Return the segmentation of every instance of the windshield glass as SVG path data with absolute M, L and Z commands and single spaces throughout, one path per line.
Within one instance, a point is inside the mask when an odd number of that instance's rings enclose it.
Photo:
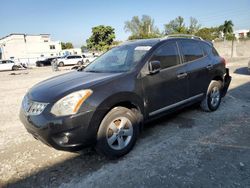
M 132 69 L 142 58 L 151 47 L 149 46 L 143 46 L 123 45 L 125 46 L 120 46 L 112 49 L 101 56 L 94 61 L 88 66 L 84 69 L 84 71 L 89 72 L 126 72 Z

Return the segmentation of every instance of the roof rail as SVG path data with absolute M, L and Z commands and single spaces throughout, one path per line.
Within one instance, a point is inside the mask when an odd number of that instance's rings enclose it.
M 194 35 L 184 34 L 170 34 L 172 35 L 168 35 L 163 38 L 163 41 L 165 39 L 177 37 L 182 38 L 189 38 L 193 39 L 204 40 L 202 38 Z

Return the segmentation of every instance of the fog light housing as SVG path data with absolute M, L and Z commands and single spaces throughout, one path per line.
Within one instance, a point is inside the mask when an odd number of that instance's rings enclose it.
M 53 139 L 56 143 L 60 145 L 64 145 L 68 143 L 69 143 L 69 135 L 70 134 L 66 133 L 60 136 L 56 137 L 53 138 Z

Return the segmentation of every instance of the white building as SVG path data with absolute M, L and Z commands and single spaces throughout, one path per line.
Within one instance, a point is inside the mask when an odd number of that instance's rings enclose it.
M 58 56 L 61 50 L 61 43 L 58 41 L 52 41 L 49 34 L 30 35 L 26 34 L 11 34 L 9 35 L 4 37 L 0 39 L 0 59 L 16 59 L 22 62 L 23 61 L 27 62 L 32 64 L 40 58 L 42 58 L 54 56 Z
M 74 48 L 70 49 L 65 49 L 59 52 L 59 56 L 72 55 L 82 55 L 82 52 L 80 48 Z
M 234 34 L 237 39 L 242 38 L 246 38 L 247 37 L 247 33 L 250 32 L 250 30 L 242 29 L 244 30 L 238 30 L 234 31 Z

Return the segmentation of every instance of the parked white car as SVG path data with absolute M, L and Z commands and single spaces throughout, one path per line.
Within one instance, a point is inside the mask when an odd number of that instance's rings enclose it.
M 82 56 L 78 55 L 70 55 L 60 58 L 58 58 L 57 61 L 58 66 L 63 67 L 61 66 L 70 65 L 74 65 L 79 64 L 77 65 L 82 65 L 84 61 Z
M 20 64 L 13 62 L 15 61 L 9 60 L 0 60 L 0 71 L 7 70 L 17 70 L 21 67 Z
M 98 57 L 100 56 L 97 55 L 88 53 L 84 53 L 86 54 L 83 54 L 84 61 L 83 65 L 86 66 L 92 62 Z

